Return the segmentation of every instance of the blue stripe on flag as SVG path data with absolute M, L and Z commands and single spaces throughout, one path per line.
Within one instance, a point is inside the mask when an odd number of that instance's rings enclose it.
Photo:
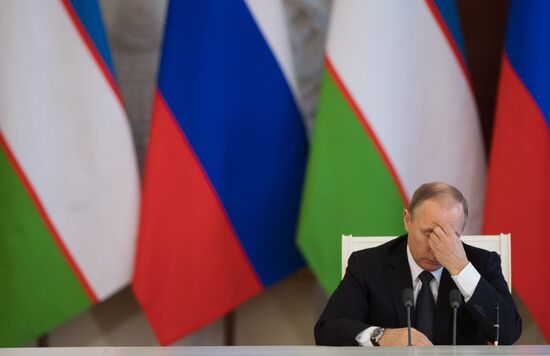
M 99 6 L 97 0 L 69 0 L 69 1 L 95 45 L 95 46 L 109 70 L 113 78 L 116 78 L 114 69 L 111 58 L 106 34 L 103 23 Z
M 511 64 L 541 109 L 547 125 L 550 129 L 550 23 L 550 1 L 544 0 L 512 0 L 509 10 L 508 29 L 505 48 Z
M 461 54 L 463 62 L 467 64 L 467 60 L 464 42 L 457 8 L 455 0 L 433 0 L 436 6 L 444 20 Z
M 163 53 L 159 78 L 160 90 L 195 152 L 221 200 L 243 246 L 262 282 L 267 287 L 304 265 L 294 241 L 307 149 L 306 135 L 299 111 L 280 68 L 246 5 L 239 1 L 170 1 Z

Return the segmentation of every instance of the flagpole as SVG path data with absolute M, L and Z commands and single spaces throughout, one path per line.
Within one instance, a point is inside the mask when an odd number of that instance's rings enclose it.
M 235 344 L 235 313 L 236 312 L 232 311 L 228 313 L 227 313 L 224 318 L 224 346 L 234 346 Z
M 46 333 L 37 338 L 36 342 L 38 347 L 49 347 L 49 335 L 50 334 Z

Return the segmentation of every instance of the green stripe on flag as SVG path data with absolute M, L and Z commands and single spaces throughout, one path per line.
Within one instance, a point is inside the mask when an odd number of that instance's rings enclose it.
M 6 153 L 0 148 L 0 346 L 20 346 L 38 336 L 90 306 L 91 302 L 59 250 L 29 195 L 7 158 Z
M 325 70 L 323 79 L 317 118 L 307 172 L 298 231 L 298 244 L 306 260 L 324 288 L 329 294 L 335 289 L 341 279 L 341 234 L 384 236 L 401 234 L 404 230 L 402 217 L 404 205 L 398 189 L 391 175 L 374 145 L 366 133 L 364 128 L 329 73 Z

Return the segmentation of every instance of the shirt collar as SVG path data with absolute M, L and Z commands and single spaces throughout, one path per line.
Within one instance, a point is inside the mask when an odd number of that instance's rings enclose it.
M 419 277 L 420 273 L 424 271 L 416 262 L 413 257 L 411 253 L 409 247 L 407 242 L 407 257 L 410 268 L 412 278 L 413 286 L 415 281 Z M 440 267 L 440 268 L 436 270 L 431 272 L 437 281 L 440 282 L 441 277 L 442 273 L 443 267 Z

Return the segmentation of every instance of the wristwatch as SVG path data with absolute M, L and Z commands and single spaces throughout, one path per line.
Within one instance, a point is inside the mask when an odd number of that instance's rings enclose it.
M 378 328 L 374 329 L 371 335 L 370 340 L 373 346 L 380 346 L 379 343 L 380 339 L 383 337 L 385 328 L 377 327 Z

